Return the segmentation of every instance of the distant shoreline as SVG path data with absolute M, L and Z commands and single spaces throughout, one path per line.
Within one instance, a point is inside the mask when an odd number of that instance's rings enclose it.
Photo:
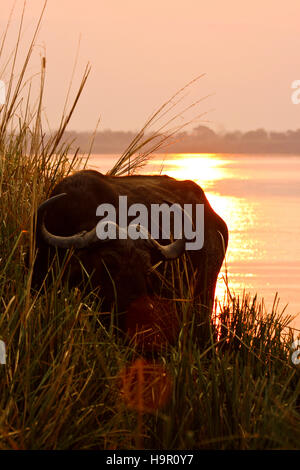
M 248 157 L 252 155 L 256 157 L 279 157 L 298 158 L 300 157 L 300 153 L 274 152 L 232 152 L 226 151 L 228 152 L 214 151 L 187 151 L 186 149 L 183 151 L 171 150 L 167 150 L 163 149 L 160 151 L 151 153 L 151 155 L 166 155 L 164 154 L 172 155 L 183 154 L 181 155 L 188 154 L 194 155 L 199 154 L 223 155 L 225 156 L 236 155 Z M 105 156 L 118 157 L 123 153 L 124 149 L 122 151 L 116 152 L 107 152 L 103 151 L 99 152 L 92 151 L 89 156 L 107 155 Z M 73 156 L 75 152 L 70 151 L 67 155 Z
M 300 129 L 296 130 L 289 130 L 285 132 L 268 132 L 262 129 L 245 132 L 238 131 L 218 134 L 206 126 L 198 126 L 190 133 L 183 132 L 175 136 L 169 141 L 167 145 L 159 149 L 157 153 L 200 153 L 245 154 L 282 154 L 294 156 L 300 155 Z M 79 148 L 81 152 L 90 152 L 96 154 L 122 154 L 135 137 L 137 133 L 131 132 L 105 130 L 96 133 L 94 136 L 92 132 L 86 132 L 66 131 L 64 135 L 65 139 L 71 142 L 70 153 Z

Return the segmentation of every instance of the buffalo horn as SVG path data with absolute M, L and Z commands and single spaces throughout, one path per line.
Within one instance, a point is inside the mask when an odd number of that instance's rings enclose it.
M 66 193 L 62 193 L 48 199 L 39 206 L 38 211 L 38 215 L 41 221 L 40 230 L 45 242 L 52 246 L 67 249 L 72 247 L 78 249 L 87 247 L 94 243 L 99 241 L 96 231 L 96 227 L 89 231 L 83 231 L 70 236 L 60 236 L 50 233 L 46 228 L 44 222 L 44 215 L 47 208 L 60 198 L 66 196 Z M 147 230 L 147 244 L 148 243 L 159 252 L 163 259 L 170 260 L 178 258 L 185 251 L 185 239 L 179 239 L 167 245 L 162 245 L 152 238 Z M 145 232 L 146 230 L 144 227 L 139 227 L 139 230 Z

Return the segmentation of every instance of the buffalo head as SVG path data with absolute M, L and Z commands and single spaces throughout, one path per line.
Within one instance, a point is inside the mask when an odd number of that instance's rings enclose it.
M 34 282 L 39 285 L 47 273 L 49 263 L 45 263 L 46 259 L 53 257 L 55 250 L 62 258 L 65 254 L 66 250 L 73 249 L 73 255 L 70 260 L 70 265 L 67 274 L 70 286 L 80 285 L 83 278 L 83 272 L 87 274 L 90 285 L 95 289 L 100 288 L 100 294 L 104 299 L 104 304 L 108 310 L 115 301 L 119 311 L 125 311 L 131 306 L 136 309 L 138 304 L 144 312 L 153 308 L 150 296 L 153 292 L 153 285 L 150 279 L 153 265 L 161 261 L 174 260 L 183 254 L 185 246 L 185 239 L 179 239 L 166 245 L 162 245 L 148 234 L 147 238 L 134 240 L 128 236 L 120 238 L 120 233 L 125 231 L 116 224 L 117 239 L 100 240 L 97 235 L 95 226 L 90 230 L 86 230 L 67 236 L 59 235 L 52 233 L 47 229 L 45 220 L 48 213 L 55 214 L 58 209 L 59 201 L 66 197 L 66 192 L 51 197 L 41 204 L 38 209 L 38 225 L 37 229 L 38 251 L 34 276 Z M 139 231 L 145 231 L 144 227 L 140 227 Z

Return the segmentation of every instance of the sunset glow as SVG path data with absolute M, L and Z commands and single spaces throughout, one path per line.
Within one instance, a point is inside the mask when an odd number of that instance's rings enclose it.
M 200 184 L 203 189 L 208 189 L 213 181 L 222 179 L 225 177 L 229 177 L 228 173 L 225 173 L 222 168 L 227 162 L 218 158 L 217 154 L 170 154 L 163 162 L 153 160 L 151 164 L 158 167 L 157 170 L 167 171 L 168 175 L 180 180 L 193 180 Z
M 152 465 L 203 466 L 203 455 L 232 458 L 233 452 L 275 450 L 300 450 L 300 114 L 300 1 L 174 0 L 84 0 L 0 0 L 0 265 L 1 287 L 0 336 L 0 389 L 1 403 L 0 450 L 52 452 L 96 452 L 97 464 L 138 468 Z

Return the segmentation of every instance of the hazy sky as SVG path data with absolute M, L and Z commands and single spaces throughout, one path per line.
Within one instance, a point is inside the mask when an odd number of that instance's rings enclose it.
M 49 0 L 35 51 L 35 59 L 31 65 L 30 73 L 37 73 L 39 57 L 46 48 L 47 63 L 46 98 L 45 103 L 48 118 L 52 127 L 56 127 L 57 119 L 62 109 L 80 35 L 81 39 L 75 86 L 78 82 L 85 65 L 89 61 L 93 67 L 85 89 L 69 128 L 77 130 L 93 130 L 100 115 L 101 121 L 100 129 L 133 130 L 139 129 L 150 113 L 186 83 L 199 74 L 206 73 L 205 77 L 198 83 L 188 100 L 196 99 L 211 93 L 215 94 L 197 108 L 199 112 L 213 109 L 208 116 L 215 130 L 245 130 L 263 127 L 270 131 L 300 128 L 300 106 L 291 102 L 291 83 L 300 78 L 300 0 L 277 1 L 273 0 L 209 0 Z M 27 0 L 24 41 L 32 31 L 44 0 Z M 17 28 L 22 0 L 17 0 L 15 13 L 11 25 L 7 51 L 12 47 Z M 0 0 L 0 25 L 2 32 L 7 21 L 13 0 Z

